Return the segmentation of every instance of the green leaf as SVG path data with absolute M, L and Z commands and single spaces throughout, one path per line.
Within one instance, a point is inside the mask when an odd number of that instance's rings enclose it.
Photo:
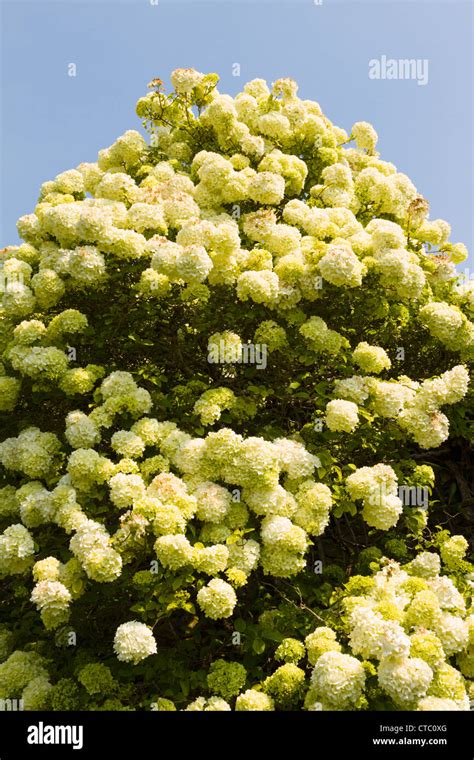
M 271 641 L 280 643 L 286 637 L 281 633 L 271 628 L 266 628 L 258 627 L 262 637 Z
M 253 651 L 257 654 L 261 654 L 265 651 L 265 647 L 266 647 L 265 643 L 262 639 L 258 638 L 255 638 L 252 644 L 252 647 Z

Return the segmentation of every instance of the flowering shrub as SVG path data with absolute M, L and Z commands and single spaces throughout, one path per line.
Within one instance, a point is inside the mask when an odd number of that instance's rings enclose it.
M 23 698 L 26 709 L 249 711 L 259 710 L 468 709 L 474 681 L 474 617 L 470 597 L 474 576 L 467 539 L 472 495 L 457 460 L 469 461 L 469 363 L 474 356 L 473 288 L 459 283 L 454 266 L 468 256 L 463 244 L 451 242 L 448 222 L 429 219 L 429 207 L 407 176 L 378 156 L 376 130 L 366 122 L 355 123 L 349 133 L 331 123 L 316 102 L 299 99 L 293 80 L 250 81 L 235 98 L 218 93 L 216 76 L 180 68 L 170 76 L 175 91 L 166 96 L 158 79 L 137 103 L 137 113 L 152 136 L 149 145 L 137 131 L 128 131 L 97 157 L 42 184 L 37 207 L 17 223 L 24 243 L 3 249 L 0 313 L 0 576 L 6 592 L 0 606 L 0 699 Z

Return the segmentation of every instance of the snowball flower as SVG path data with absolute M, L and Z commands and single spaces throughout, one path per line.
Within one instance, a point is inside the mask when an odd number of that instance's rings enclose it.
M 440 573 L 441 565 L 439 555 L 433 552 L 420 552 L 408 565 L 407 570 L 412 574 L 424 578 L 434 578 Z
M 424 306 L 420 311 L 420 320 L 427 328 L 432 336 L 438 339 L 445 345 L 452 350 L 457 350 L 461 347 L 459 344 L 459 337 L 461 333 L 461 329 L 467 320 L 459 308 L 443 302 L 432 301 Z
M 430 697 L 425 697 L 419 701 L 416 709 L 419 711 L 458 711 L 461 709 L 453 699 L 434 697 L 428 696 Z
M 147 625 L 136 621 L 132 621 L 127 623 L 122 624 L 117 628 L 114 639 L 114 650 L 119 660 L 136 664 L 153 654 L 157 653 L 157 645 L 151 630 Z
M 266 270 L 261 271 L 247 271 L 239 275 L 237 282 L 237 293 L 238 297 L 241 301 L 245 301 L 249 299 L 257 303 L 261 303 L 272 304 L 276 300 L 279 290 L 279 279 L 277 273 Z
M 194 492 L 194 495 L 197 501 L 197 510 L 196 515 L 199 520 L 216 523 L 221 522 L 225 517 L 230 507 L 232 499 L 231 493 L 225 488 L 209 481 L 200 484 Z
M 389 369 L 391 365 L 391 362 L 387 354 L 383 348 L 376 346 L 372 346 L 365 342 L 360 342 L 354 350 L 352 357 L 354 362 L 365 372 L 379 373 L 384 369 Z
M 199 697 L 187 706 L 186 711 L 232 711 L 230 706 L 224 699 L 214 696 L 207 699 L 203 697 Z
M 330 489 L 325 485 L 321 483 L 317 483 L 311 480 L 307 480 L 300 485 L 296 494 L 296 500 L 298 507 L 292 518 L 294 523 L 302 528 L 311 535 L 316 536 L 321 535 L 328 524 L 330 511 L 333 501 Z
M 83 448 L 91 448 L 100 441 L 100 434 L 98 428 L 90 418 L 81 411 L 75 411 L 68 414 L 66 418 L 66 427 L 65 436 L 71 446 L 76 449 Z
M 363 276 L 365 272 L 365 266 L 357 257 L 353 252 L 349 245 L 340 243 L 342 244 L 332 245 L 324 256 L 319 260 L 318 265 L 319 270 L 323 278 L 335 286 L 352 288 L 361 285 Z
M 394 494 L 388 494 L 379 500 L 368 499 L 364 501 L 364 505 L 362 513 L 364 519 L 367 524 L 380 530 L 387 530 L 396 525 L 403 510 L 403 503 L 401 499 Z
M 112 502 L 117 508 L 122 509 L 129 507 L 145 495 L 145 485 L 143 480 L 140 475 L 134 474 L 118 473 L 109 480 L 110 492 L 110 498 Z
M 306 450 L 303 444 L 286 438 L 280 438 L 273 441 L 274 446 L 278 449 L 281 469 L 288 474 L 289 478 L 296 478 L 307 477 L 313 474 L 314 468 L 320 466 L 320 462 L 318 458 Z
M 352 135 L 356 142 L 357 148 L 370 152 L 374 151 L 377 142 L 378 136 L 374 128 L 370 123 L 361 121 L 363 122 L 356 122 L 353 126 L 351 131 Z
M 365 683 L 365 673 L 361 662 L 355 658 L 337 651 L 327 651 L 320 656 L 313 670 L 311 678 L 311 689 L 315 697 L 325 704 L 334 709 L 348 709 L 356 704 L 362 695 Z
M 22 574 L 29 568 L 32 563 L 32 556 L 34 553 L 34 542 L 30 533 L 21 523 L 9 525 L 0 536 L 0 575 L 18 574 Z
M 86 573 L 90 578 L 99 582 L 112 582 L 121 574 L 122 564 L 122 558 L 111 546 L 110 537 L 106 529 L 99 523 L 87 519 L 78 528 L 70 543 L 70 549 L 80 562 Z
M 56 628 L 67 620 L 69 616 L 69 604 L 72 598 L 70 592 L 63 583 L 55 580 L 44 580 L 37 583 L 34 588 L 31 595 L 31 600 L 40 612 L 44 624 L 47 629 L 52 629 Z
M 370 607 L 359 604 L 350 615 L 351 626 L 350 645 L 353 652 L 367 659 L 375 658 L 379 660 L 391 655 L 408 655 L 410 648 L 410 640 L 401 626 L 396 621 L 384 619 L 380 613 L 373 611 Z
M 252 689 L 248 689 L 248 690 L 239 695 L 236 700 L 235 711 L 274 711 L 274 706 L 273 699 L 268 695 L 263 692 Z
M 283 199 L 285 191 L 285 181 L 283 177 L 278 174 L 265 171 L 257 173 L 250 182 L 248 188 L 249 197 L 254 201 L 266 205 L 276 205 Z
M 155 544 L 155 550 L 159 559 L 163 566 L 172 570 L 176 570 L 188 564 L 192 564 L 194 557 L 194 551 L 192 546 L 184 535 L 180 534 L 159 536 Z
M 440 551 L 443 562 L 448 569 L 455 569 L 457 565 L 461 564 L 469 547 L 468 541 L 461 535 L 454 535 L 442 544 Z
M 121 430 L 113 434 L 111 441 L 111 446 L 116 452 L 122 456 L 134 459 L 139 459 L 143 454 L 145 447 L 143 440 L 137 435 L 130 431 Z
M 213 579 L 207 585 L 200 589 L 197 595 L 197 601 L 206 616 L 214 620 L 230 617 L 237 602 L 237 598 L 234 590 L 230 584 L 220 579 Z
M 341 652 L 341 646 L 336 639 L 336 634 L 331 628 L 324 626 L 320 626 L 312 633 L 305 637 L 305 644 L 308 655 L 308 660 L 311 665 L 315 665 L 321 656 L 326 652 L 332 651 Z
M 339 431 L 351 433 L 355 430 L 359 423 L 358 408 L 357 404 L 350 401 L 340 399 L 336 399 L 329 402 L 326 407 L 326 415 L 325 419 L 328 427 L 331 431 Z
M 170 79 L 173 86 L 177 93 L 181 95 L 187 95 L 203 80 L 204 75 L 194 69 L 175 69 L 171 74 Z
M 305 531 L 301 528 L 293 524 L 287 517 L 277 516 L 268 516 L 262 521 L 261 530 L 261 536 L 264 543 L 268 545 L 289 551 L 303 553 L 307 547 L 307 539 Z
M 233 696 L 237 695 L 245 683 L 247 676 L 244 666 L 237 662 L 228 662 L 222 659 L 218 659 L 211 664 L 207 678 L 207 683 L 211 692 L 219 695 L 226 699 L 230 699 Z
M 378 669 L 378 678 L 380 686 L 398 706 L 409 709 L 425 696 L 433 678 L 433 671 L 425 661 L 417 658 L 403 656 L 399 657 L 394 656 L 383 658 Z
M 355 375 L 349 378 L 337 379 L 334 383 L 334 393 L 337 397 L 355 402 L 357 404 L 362 404 L 369 396 L 368 378 Z

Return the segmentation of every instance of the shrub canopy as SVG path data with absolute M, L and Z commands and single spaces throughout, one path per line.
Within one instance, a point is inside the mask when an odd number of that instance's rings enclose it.
M 408 177 L 378 155 L 376 131 L 368 122 L 356 122 L 349 133 L 332 124 L 315 101 L 299 99 L 294 80 L 250 81 L 235 98 L 218 93 L 217 76 L 180 68 L 170 76 L 175 91 L 167 95 L 158 79 L 136 106 L 151 141 L 130 130 L 97 157 L 42 184 L 37 208 L 17 222 L 24 243 L 2 250 L 0 414 L 0 575 L 6 593 L 0 607 L 0 698 L 23 698 L 26 709 L 270 710 L 275 709 L 468 709 L 474 666 L 474 625 L 470 597 L 474 567 L 467 561 L 473 492 L 461 469 L 470 458 L 469 364 L 474 354 L 473 289 L 457 277 L 455 266 L 468 256 L 464 244 L 451 242 L 448 222 L 429 219 L 429 206 Z

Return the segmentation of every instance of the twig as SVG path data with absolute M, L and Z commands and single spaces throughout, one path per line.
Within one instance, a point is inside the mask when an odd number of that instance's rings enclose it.
M 285 596 L 281 590 L 269 583 L 265 582 L 264 581 L 264 585 L 269 587 L 275 590 L 287 603 L 291 605 L 296 609 L 302 609 L 309 612 L 311 614 L 319 621 L 325 625 L 326 621 L 311 609 L 304 604 L 302 599 L 302 595 L 299 589 L 296 589 L 298 594 L 300 598 L 300 605 L 297 604 L 292 600 Z

